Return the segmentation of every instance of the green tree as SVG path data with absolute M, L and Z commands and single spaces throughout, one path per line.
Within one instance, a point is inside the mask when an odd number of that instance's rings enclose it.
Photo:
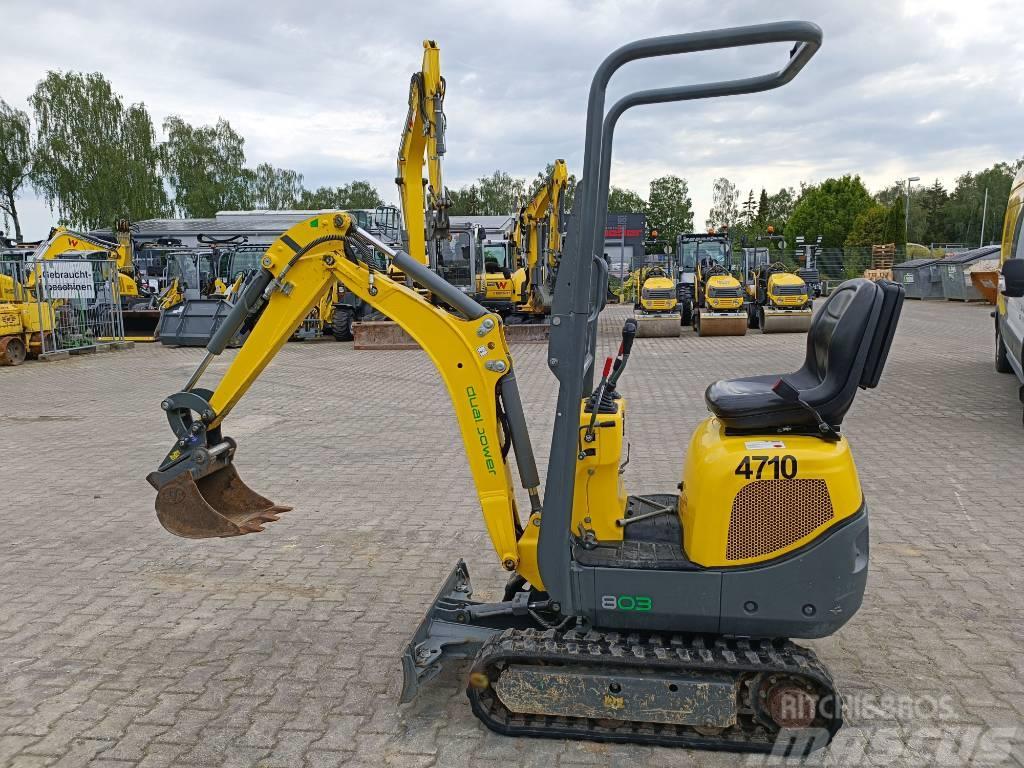
M 968 172 L 957 178 L 955 186 L 943 208 L 943 213 L 947 227 L 947 233 L 952 241 L 972 244 L 999 240 L 1009 194 L 1015 172 L 1019 169 L 1021 160 L 1011 163 L 1000 162 L 975 174 Z M 984 233 L 981 228 L 985 207 L 984 203 L 986 188 L 988 192 L 988 202 Z
M 638 194 L 631 190 L 612 185 L 609 190 L 608 202 L 607 209 L 609 213 L 647 213 L 647 202 Z
M 480 215 L 483 205 L 481 200 L 479 188 L 474 184 L 472 184 L 455 189 L 448 189 L 448 196 L 451 204 L 449 211 L 449 215 Z
M 706 221 L 706 226 L 717 230 L 723 227 L 731 227 L 736 224 L 739 218 L 738 200 L 739 193 L 735 185 L 725 177 L 719 177 L 714 181 L 712 206 Z
M 769 222 L 770 203 L 768 195 L 765 188 L 761 189 L 757 207 L 756 220 L 760 228 L 764 228 Z
M 181 215 L 189 217 L 211 217 L 219 210 L 243 210 L 253 207 L 250 195 L 255 175 L 245 168 L 244 139 L 221 117 L 214 126 L 194 127 L 173 114 L 162 123 L 168 139 L 160 146 L 160 159 L 166 180 L 174 192 L 174 208 Z
M 474 212 L 480 215 L 510 215 L 517 211 L 524 201 L 526 196 L 526 183 L 524 179 L 514 177 L 504 171 L 496 170 L 490 176 L 482 177 L 477 182 L 481 210 Z
M 293 170 L 277 168 L 268 163 L 260 163 L 253 173 L 250 197 L 254 207 L 258 209 L 277 210 L 291 209 L 296 207 L 303 192 L 303 176 Z
M 840 178 L 830 178 L 818 185 L 807 188 L 796 205 L 786 225 L 787 235 L 797 236 L 802 235 L 811 242 L 821 234 L 823 247 L 843 247 L 857 217 L 875 203 L 859 177 L 846 175 Z
M 346 185 L 342 185 L 339 189 L 341 193 L 341 207 L 348 210 L 361 209 L 370 209 L 382 206 L 384 202 L 378 191 L 368 180 L 355 180 Z
M 879 203 L 874 203 L 857 216 L 849 233 L 844 243 L 845 247 L 866 247 L 891 241 L 886 239 L 886 228 L 889 216 L 889 208 Z
M 384 204 L 380 195 L 370 182 L 363 180 L 359 180 L 336 187 L 322 186 L 313 191 L 306 189 L 302 189 L 297 203 L 298 208 L 311 210 L 334 209 L 352 210 L 357 209 L 372 209 Z
M 742 210 L 740 220 L 744 226 L 751 228 L 755 221 L 757 209 L 757 203 L 752 188 L 748 193 L 748 197 L 741 206 Z
M 693 228 L 693 210 L 686 180 L 674 175 L 667 175 L 650 181 L 649 196 L 646 210 L 648 228 L 659 232 L 658 239 L 674 244 L 678 234 L 691 232 Z
M 37 86 L 29 100 L 34 112 L 36 142 L 30 179 L 51 208 L 56 207 L 61 222 L 89 228 L 109 225 L 118 218 L 142 219 L 160 215 L 166 211 L 167 199 L 157 169 L 158 155 L 152 123 L 144 105 L 137 104 L 127 107 L 101 74 L 63 73 L 51 71 Z
M 906 234 L 907 230 L 906 209 L 903 197 L 897 197 L 887 211 L 886 221 L 881 243 L 885 244 L 892 243 L 898 248 L 905 246 L 907 241 Z
M 946 231 L 946 224 L 943 214 L 944 207 L 949 198 L 947 191 L 938 179 L 922 193 L 919 207 L 925 218 L 924 236 L 913 236 L 917 233 L 912 233 L 910 240 L 914 242 L 926 243 L 937 242 L 946 242 L 949 238 Z
M 517 211 L 526 199 L 527 191 L 527 184 L 525 179 L 514 177 L 504 171 L 496 170 L 489 176 L 481 177 L 475 183 L 453 190 L 449 188 L 448 193 L 451 204 L 449 213 L 453 215 L 510 215 Z
M 778 192 L 767 197 L 767 215 L 764 222 L 773 226 L 780 235 L 784 230 L 795 206 L 797 197 L 794 188 L 781 188 Z
M 0 98 L 0 215 L 6 227 L 8 220 L 13 221 L 15 238 L 19 243 L 23 239 L 16 201 L 23 184 L 27 181 L 31 167 L 32 156 L 30 137 L 30 125 L 27 113 L 11 107 Z

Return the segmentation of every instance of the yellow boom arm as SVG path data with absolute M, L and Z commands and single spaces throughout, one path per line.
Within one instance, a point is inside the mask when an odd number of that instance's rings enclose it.
M 213 392 L 192 389 L 207 364 L 203 364 L 184 391 L 163 401 L 180 440 L 149 481 L 160 489 L 156 506 L 162 523 L 176 534 L 195 537 L 230 535 L 258 530 L 282 509 L 248 490 L 227 466 L 217 466 L 217 451 L 232 453 L 219 436 L 222 421 L 322 297 L 337 281 L 396 322 L 416 340 L 435 364 L 451 396 L 487 529 L 504 567 L 513 571 L 519 563 L 518 539 L 522 532 L 515 501 L 498 393 L 504 379 L 511 376 L 512 362 L 498 315 L 487 313 L 467 320 L 433 305 L 416 291 L 351 256 L 358 250 L 349 243 L 354 227 L 347 213 L 320 214 L 291 228 L 268 249 L 262 261 L 265 303 L 250 333 Z M 201 498 L 191 505 L 187 497 L 196 486 L 189 476 L 199 483 Z M 181 415 L 190 409 L 200 414 L 201 423 Z M 200 454 L 193 449 L 204 435 L 207 443 Z M 240 498 L 249 508 L 239 511 L 231 507 Z M 209 505 L 217 518 L 200 519 Z M 236 527 L 215 528 L 225 519 L 235 522 Z
M 447 234 L 449 201 L 443 184 L 441 160 L 445 152 L 444 134 L 445 120 L 443 109 L 445 82 L 440 73 L 440 51 L 434 41 L 425 40 L 421 71 L 413 74 L 410 84 L 407 115 L 398 152 L 396 183 L 399 189 L 403 218 L 408 235 L 409 254 L 423 265 L 429 262 L 426 245 L 427 238 L 436 235 L 443 236 Z M 425 164 L 428 172 L 429 211 L 424 189 L 423 168 Z

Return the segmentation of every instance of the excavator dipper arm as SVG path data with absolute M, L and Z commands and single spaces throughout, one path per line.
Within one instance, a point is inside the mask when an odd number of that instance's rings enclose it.
M 236 309 L 211 340 L 206 359 L 184 390 L 165 399 L 162 404 L 178 440 L 158 469 L 146 478 L 158 491 L 156 506 L 159 521 L 171 532 L 191 539 L 256 533 L 290 508 L 279 506 L 246 487 L 233 467 L 235 442 L 221 434 L 222 422 L 322 296 L 337 281 L 395 321 L 421 345 L 436 366 L 451 396 L 488 532 L 504 567 L 513 571 L 520 562 L 517 543 L 521 530 L 507 458 L 509 445 L 515 448 L 520 474 L 535 509 L 539 509 L 538 480 L 500 317 L 489 313 L 444 282 L 424 286 L 467 312 L 464 318 L 430 303 L 417 291 L 388 277 L 359 257 L 369 247 L 385 249 L 402 271 L 417 281 L 436 282 L 441 279 L 403 252 L 395 252 L 353 225 L 347 213 L 321 214 L 291 228 L 266 251 L 261 270 L 242 291 Z M 208 364 L 240 326 L 248 322 L 253 328 L 214 391 L 194 387 Z

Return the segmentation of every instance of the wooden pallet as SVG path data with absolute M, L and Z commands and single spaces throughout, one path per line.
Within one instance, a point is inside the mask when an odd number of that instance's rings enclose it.
M 894 243 L 880 245 L 873 245 L 871 257 L 871 270 L 891 270 L 894 265 L 896 251 L 896 247 Z

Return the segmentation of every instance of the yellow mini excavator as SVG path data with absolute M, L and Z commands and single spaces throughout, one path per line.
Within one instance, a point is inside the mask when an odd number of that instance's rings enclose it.
M 680 234 L 677 240 L 677 255 L 680 273 L 680 298 L 684 305 L 681 314 L 682 324 L 691 324 L 699 336 L 722 336 L 745 335 L 747 328 L 747 316 L 744 306 L 744 291 L 742 285 L 730 272 L 729 265 L 731 246 L 727 233 L 712 231 L 706 234 Z
M 672 275 L 674 270 L 670 263 L 659 261 L 646 262 L 633 273 L 636 289 L 635 293 L 634 314 L 637 321 L 637 337 L 678 337 L 681 331 L 680 314 L 676 282 Z
M 626 109 L 644 104 L 764 91 L 788 83 L 820 46 L 821 29 L 804 21 L 779 23 L 639 40 L 619 48 L 600 65 L 590 90 L 582 178 L 555 289 L 547 363 L 558 382 L 557 403 L 543 494 L 516 376 L 500 317 L 445 281 L 410 254 L 388 247 L 342 212 L 319 214 L 293 227 L 267 250 L 262 270 L 245 286 L 231 315 L 210 341 L 207 356 L 182 389 L 161 401 L 175 441 L 148 481 L 157 489 L 156 515 L 168 531 L 191 539 L 257 533 L 288 510 L 247 488 L 235 468 L 237 445 L 226 433 L 228 415 L 325 291 L 339 281 L 393 319 L 427 352 L 449 391 L 496 562 L 511 575 L 502 601 L 474 601 L 468 569 L 459 561 L 445 582 L 402 656 L 405 702 L 451 659 L 471 659 L 467 692 L 472 710 L 489 728 L 505 734 L 798 754 L 825 747 L 842 723 L 842 703 L 828 671 L 810 650 L 789 639 L 827 637 L 848 621 L 860 606 L 867 577 L 868 514 L 842 421 L 858 390 L 877 386 L 903 301 L 899 285 L 855 279 L 838 286 L 821 308 L 808 335 L 807 359 L 799 372 L 717 381 L 704 394 L 712 415 L 696 428 L 683 466 L 679 494 L 628 494 L 623 481 L 629 387 L 624 380 L 637 323 L 626 320 L 617 354 L 595 371 L 598 317 L 607 293 L 608 268 L 599 250 L 607 206 L 606 168 L 615 122 Z M 765 43 L 796 43 L 781 70 L 745 79 L 637 91 L 605 110 L 605 90 L 611 75 L 629 60 Z M 247 326 L 252 331 L 212 390 L 198 386 L 205 370 L 231 337 Z M 371 249 L 386 253 L 409 280 L 442 299 L 443 307 L 362 257 Z M 517 508 L 513 463 L 529 500 L 529 509 Z
M 569 178 L 567 166 L 564 160 L 558 158 L 553 165 L 551 173 L 530 199 L 519 209 L 510 239 L 517 268 L 512 274 L 513 304 L 510 314 L 521 322 L 544 322 L 549 314 L 563 246 L 564 196 Z M 489 283 L 487 298 L 491 298 Z

